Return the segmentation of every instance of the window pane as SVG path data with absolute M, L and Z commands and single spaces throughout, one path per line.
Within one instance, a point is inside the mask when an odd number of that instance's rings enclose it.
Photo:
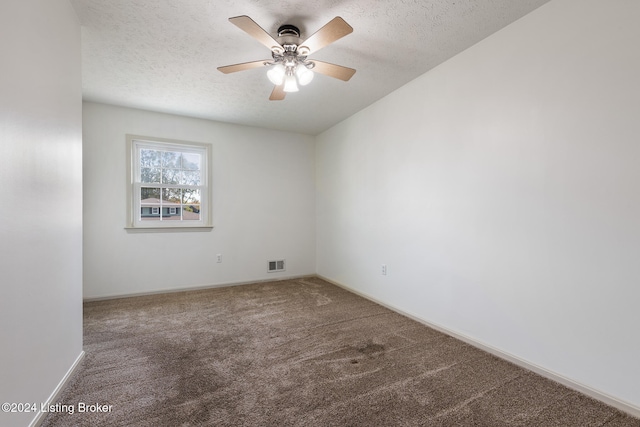
M 200 170 L 201 158 L 200 154 L 192 153 L 182 153 L 182 168 L 188 170 Z
M 182 172 L 182 182 L 180 183 L 187 185 L 200 185 L 201 178 L 200 177 L 200 171 L 185 170 L 183 171 Z
M 188 206 L 184 206 L 183 213 L 183 220 L 187 221 L 192 220 L 200 220 L 200 205 L 190 205 Z
M 180 206 L 178 205 L 176 206 L 172 204 L 170 206 L 164 205 L 162 211 L 163 211 L 162 220 L 165 221 L 169 220 L 170 221 L 180 221 L 181 219 L 181 213 Z
M 163 206 L 172 207 L 179 207 L 181 201 L 182 189 L 166 188 L 162 188 L 162 194 Z
M 162 164 L 163 168 L 180 169 L 182 163 L 181 159 L 182 155 L 180 152 L 172 152 L 166 151 L 168 152 L 162 152 Z
M 141 199 L 141 204 L 154 205 L 159 205 L 160 201 L 160 189 L 156 188 L 147 188 L 143 187 L 141 190 L 140 201 Z
M 183 194 L 182 203 L 186 205 L 195 204 L 200 204 L 200 190 L 194 189 L 183 189 Z
M 156 221 L 160 221 L 160 189 L 156 188 L 145 188 L 141 188 L 140 213 L 140 219 L 145 221 L 149 221 L 151 220 Z
M 141 172 L 140 182 L 147 183 L 160 183 L 160 168 L 152 168 L 142 167 L 140 172 Z
M 140 167 L 160 167 L 161 152 L 155 150 L 145 149 L 140 149 Z
M 167 184 L 179 184 L 181 179 L 181 170 L 177 169 L 162 169 L 162 183 Z

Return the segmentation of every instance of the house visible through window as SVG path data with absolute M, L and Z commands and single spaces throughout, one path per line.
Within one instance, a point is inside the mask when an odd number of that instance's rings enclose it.
M 209 145 L 128 136 L 127 140 L 131 151 L 131 163 L 130 226 L 135 228 L 190 227 L 210 226 L 209 215 L 209 149 Z

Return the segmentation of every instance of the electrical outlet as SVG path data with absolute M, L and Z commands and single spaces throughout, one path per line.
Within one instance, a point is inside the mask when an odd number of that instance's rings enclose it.
M 217 263 L 221 263 L 222 261 L 222 254 L 217 254 L 216 257 Z
M 386 264 L 382 264 L 381 267 L 381 274 L 383 275 L 387 275 L 387 266 Z

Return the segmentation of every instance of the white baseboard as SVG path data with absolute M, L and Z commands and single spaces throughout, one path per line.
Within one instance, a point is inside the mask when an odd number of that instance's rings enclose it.
M 278 281 L 299 279 L 312 277 L 316 277 L 315 273 L 305 275 L 279 276 L 271 278 L 221 283 L 217 284 L 199 285 L 186 287 L 161 289 L 152 291 L 144 292 L 120 294 L 112 294 L 101 296 L 84 298 L 83 302 L 89 302 L 124 298 L 155 295 L 182 292 L 202 290 L 227 287 L 247 285 L 261 283 L 274 282 Z
M 55 402 L 65 387 L 77 368 L 79 367 L 80 363 L 84 357 L 85 353 L 86 352 L 82 351 L 59 383 L 49 397 L 45 403 L 47 407 Z M 35 417 L 29 425 L 29 427 L 37 427 L 41 425 L 45 418 L 49 414 L 46 412 L 38 411 Z
M 636 406 L 632 404 L 585 385 L 514 355 L 496 348 L 465 335 L 429 321 L 419 316 L 387 303 L 376 298 L 366 293 L 354 289 L 346 285 L 320 275 L 315 275 L 319 278 L 342 288 L 409 318 L 462 341 L 530 371 L 534 372 L 542 376 L 618 409 L 635 417 L 640 418 L 640 407 Z

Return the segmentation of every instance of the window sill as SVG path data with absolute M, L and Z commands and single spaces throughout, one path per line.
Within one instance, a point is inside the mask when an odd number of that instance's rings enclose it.
M 210 232 L 215 227 L 211 226 L 193 226 L 189 227 L 181 226 L 176 227 L 124 227 L 127 233 L 152 233 L 161 232 L 159 233 L 168 232 Z

